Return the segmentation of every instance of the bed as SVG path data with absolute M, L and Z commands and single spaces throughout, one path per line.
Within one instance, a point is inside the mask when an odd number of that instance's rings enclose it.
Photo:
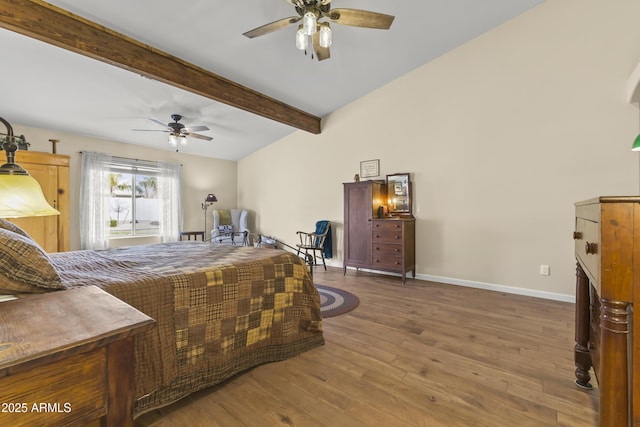
M 95 285 L 133 306 L 156 320 L 156 327 L 137 337 L 134 350 L 135 364 L 135 415 L 167 405 L 193 392 L 216 384 L 260 364 L 287 359 L 323 344 L 320 299 L 305 263 L 294 254 L 282 250 L 247 247 L 211 245 L 205 242 L 187 241 L 92 251 L 80 251 L 46 254 L 26 236 L 19 235 L 18 230 L 8 230 L 0 226 L 0 292 L 25 297 L 34 292 L 59 291 L 82 286 Z

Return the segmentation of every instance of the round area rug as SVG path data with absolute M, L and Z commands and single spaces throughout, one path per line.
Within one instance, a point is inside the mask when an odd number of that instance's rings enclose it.
M 336 316 L 347 313 L 357 307 L 359 303 L 357 296 L 345 290 L 315 284 L 320 296 L 321 304 L 321 313 L 323 318 L 326 318 Z

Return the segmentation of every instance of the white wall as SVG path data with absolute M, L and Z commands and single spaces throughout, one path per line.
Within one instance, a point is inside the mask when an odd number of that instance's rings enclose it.
M 207 227 L 209 231 L 213 222 L 211 212 L 213 208 L 233 207 L 237 206 L 237 162 L 195 156 L 176 152 L 172 150 L 156 149 L 108 141 L 76 135 L 24 126 L 12 123 L 16 135 L 24 134 L 30 145 L 30 150 L 37 151 L 52 152 L 52 146 L 48 139 L 58 139 L 57 154 L 70 155 L 70 246 L 72 251 L 80 248 L 80 239 L 78 230 L 80 201 L 78 197 L 80 185 L 81 162 L 80 151 L 97 151 L 123 157 L 157 161 L 178 162 L 182 164 L 184 225 L 183 230 L 188 231 L 204 230 L 204 212 L 201 207 L 208 193 L 212 192 L 217 195 L 218 202 L 208 209 Z M 120 246 L 153 242 L 152 238 L 137 239 L 120 239 L 111 246 Z
M 536 8 L 341 109 L 324 120 L 322 134 L 315 136 L 300 131 L 238 162 L 238 204 L 256 212 L 256 229 L 294 243 L 296 229 L 310 230 L 317 219 L 330 219 L 335 227 L 333 266 L 342 264 L 343 182 L 351 182 L 361 160 L 380 159 L 381 173 L 411 172 L 414 184 L 414 214 L 417 219 L 417 271 L 422 278 L 489 287 L 570 300 L 574 293 L 573 202 L 602 195 L 638 195 L 639 185 L 638 155 L 629 149 L 639 130 L 638 107 L 625 102 L 626 81 L 640 58 L 640 2 L 633 0 L 548 0 Z M 540 264 L 551 265 L 551 276 L 539 275 Z

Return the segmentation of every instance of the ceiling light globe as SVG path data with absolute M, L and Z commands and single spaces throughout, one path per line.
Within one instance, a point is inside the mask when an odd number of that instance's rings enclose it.
M 302 28 L 299 28 L 297 32 L 296 33 L 296 48 L 300 50 L 306 50 L 307 46 L 307 36 L 304 32 Z
M 316 15 L 312 12 L 306 12 L 303 18 L 303 30 L 306 35 L 313 35 L 317 30 L 317 20 Z
M 332 44 L 332 32 L 331 28 L 327 25 L 322 25 L 320 28 L 319 41 L 319 45 L 323 48 L 329 48 Z
M 177 142 L 177 137 L 174 135 L 170 135 L 168 140 L 170 145 L 174 147 L 177 146 L 178 140 Z
M 180 136 L 176 139 L 178 139 L 180 145 L 182 146 L 186 146 L 187 144 L 187 140 L 186 136 Z

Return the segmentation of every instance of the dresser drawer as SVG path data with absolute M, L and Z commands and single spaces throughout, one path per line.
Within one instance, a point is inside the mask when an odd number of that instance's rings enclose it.
M 374 242 L 373 247 L 373 254 L 374 258 L 377 257 L 397 257 L 402 258 L 402 246 L 400 243 L 396 244 Z
M 395 220 L 391 219 L 392 220 L 374 220 L 373 226 L 374 230 L 393 231 L 394 230 L 401 231 L 403 227 L 403 221 L 399 220 Z
M 391 243 L 401 243 L 403 236 L 403 225 L 401 222 L 392 220 L 382 220 L 380 221 L 374 221 L 373 228 L 372 226 L 373 240 L 374 244 L 386 242 Z
M 584 268 L 586 273 L 600 295 L 600 252 L 601 248 L 600 235 L 600 224 L 592 221 L 581 218 L 576 218 L 576 232 L 574 240 L 575 242 L 575 253 Z
M 0 379 L 0 402 L 5 405 L 0 413 L 0 425 L 8 426 L 63 425 L 82 419 L 94 419 L 106 414 L 106 353 L 104 347 L 87 353 L 83 353 L 46 365 Z
M 374 269 L 376 268 L 395 271 L 403 271 L 403 259 L 400 257 L 376 257 L 374 253 L 373 263 Z

